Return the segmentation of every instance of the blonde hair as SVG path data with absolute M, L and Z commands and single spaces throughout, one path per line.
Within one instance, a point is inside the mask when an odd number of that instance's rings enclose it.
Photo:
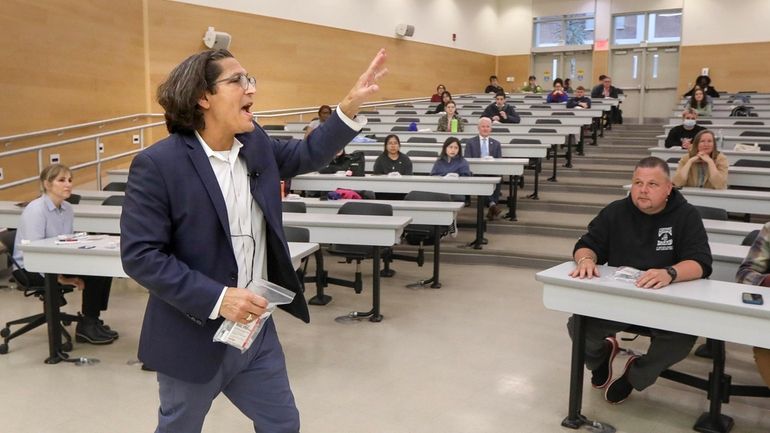
M 46 182 L 50 183 L 54 181 L 60 174 L 64 173 L 71 174 L 71 170 L 68 166 L 61 164 L 52 164 L 45 168 L 40 174 L 40 180 L 44 191 L 47 191 Z
M 716 137 L 713 131 L 706 129 L 697 133 L 693 139 L 692 143 L 689 149 L 688 153 L 690 157 L 694 157 L 698 152 L 698 146 L 701 140 L 701 137 L 706 134 L 711 134 L 714 144 L 711 154 L 709 155 L 713 160 L 719 155 L 719 151 L 717 149 Z

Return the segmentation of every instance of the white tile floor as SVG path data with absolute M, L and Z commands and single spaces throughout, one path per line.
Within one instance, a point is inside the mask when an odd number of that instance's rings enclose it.
M 312 323 L 308 326 L 282 313 L 275 317 L 287 357 L 290 377 L 302 417 L 303 433 L 447 433 L 559 432 L 570 431 L 559 426 L 567 407 L 569 341 L 565 328 L 566 315 L 543 309 L 540 285 L 533 278 L 534 270 L 484 266 L 446 265 L 442 267 L 443 289 L 410 290 L 403 286 L 429 274 L 430 268 L 418 268 L 412 263 L 396 262 L 397 276 L 383 282 L 383 323 L 339 324 L 333 319 L 353 309 L 368 310 L 371 294 L 354 295 L 351 289 L 331 286 L 329 292 L 336 299 L 327 307 L 311 307 Z M 122 334 L 114 345 L 99 347 L 77 344 L 71 355 L 100 358 L 98 365 L 78 367 L 71 364 L 44 365 L 47 350 L 44 328 L 11 342 L 11 353 L 0 357 L 0 386 L 4 394 L 0 406 L 0 432 L 89 432 L 130 433 L 154 431 L 158 394 L 154 374 L 141 371 L 133 362 L 147 293 L 126 281 L 116 283 L 105 320 Z M 583 413 L 614 425 L 621 432 L 690 432 L 696 417 L 709 406 L 704 393 L 661 379 L 657 384 L 616 407 L 605 403 L 597 390 L 585 389 Z M 723 411 L 736 419 L 735 433 L 770 431 L 770 400 L 733 398 Z M 251 432 L 250 422 L 223 397 L 215 401 L 204 428 L 204 432 Z M 729 345 L 728 371 L 736 383 L 759 384 L 748 347 Z M 0 322 L 41 310 L 41 304 L 14 291 L 0 290 Z M 709 368 L 707 361 L 691 357 L 679 365 L 681 370 L 705 374 Z M 353 265 L 330 264 L 337 274 L 352 275 Z M 68 311 L 77 310 L 78 297 L 70 295 Z M 630 343 L 630 347 L 644 349 L 646 341 Z

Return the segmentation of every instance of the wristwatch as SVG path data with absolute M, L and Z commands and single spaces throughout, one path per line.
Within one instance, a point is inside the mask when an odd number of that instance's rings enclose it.
M 677 276 L 677 272 L 675 268 L 673 266 L 669 266 L 665 268 L 666 271 L 671 278 L 671 283 L 672 283 L 676 280 Z

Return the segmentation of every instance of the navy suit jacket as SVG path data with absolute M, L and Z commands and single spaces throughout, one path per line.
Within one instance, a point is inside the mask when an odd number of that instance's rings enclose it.
M 121 256 L 125 272 L 150 291 L 139 344 L 139 358 L 149 367 L 167 375 L 190 382 L 203 383 L 211 379 L 220 365 L 227 345 L 212 342 L 212 337 L 224 319 L 208 320 L 224 286 L 236 286 L 238 270 L 232 247 L 225 201 L 208 158 L 194 134 L 185 135 L 176 133 L 137 154 L 131 165 L 121 217 Z M 309 314 L 299 281 L 293 268 L 283 230 L 279 180 L 314 170 L 324 165 L 357 134 L 335 114 L 303 140 L 272 140 L 258 124 L 254 131 L 235 136 L 243 144 L 239 156 L 246 161 L 251 193 L 264 214 L 266 229 L 267 279 L 295 292 L 294 301 L 283 309 L 309 323 Z
M 480 137 L 477 135 L 465 141 L 464 158 L 481 158 L 481 146 Z M 500 142 L 488 136 L 489 144 L 489 155 L 495 158 L 502 158 L 501 150 L 501 146 Z

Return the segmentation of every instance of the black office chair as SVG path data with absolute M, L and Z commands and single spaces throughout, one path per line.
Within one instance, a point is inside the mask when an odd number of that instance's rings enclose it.
M 407 140 L 408 143 L 436 143 L 437 141 L 435 137 L 409 137 Z
M 530 111 L 518 111 L 517 113 L 521 116 L 532 116 L 533 113 Z
M 268 131 L 284 131 L 285 129 L 284 125 L 277 125 L 268 124 L 264 125 L 261 125 L 264 130 Z
M 537 105 L 534 104 L 529 107 L 532 109 L 546 109 L 551 110 L 552 108 L 551 106 L 546 104 L 538 105 Z
M 396 116 L 397 115 L 415 115 L 419 114 L 415 111 L 411 110 L 399 110 L 395 111 Z
M 761 151 L 770 151 L 770 144 L 761 144 L 760 142 L 759 146 Z
M 410 150 L 406 152 L 406 155 L 410 157 L 433 157 L 437 158 L 438 156 L 438 152 L 434 151 L 416 150 Z
M 740 120 L 738 121 L 734 121 L 733 125 L 744 125 L 763 126 L 765 123 L 762 121 L 752 121 L 744 120 Z
M 419 123 L 420 121 L 420 119 L 418 118 L 404 117 L 398 117 L 395 122 L 398 123 L 410 123 L 414 122 L 415 123 Z
M 552 116 L 575 116 L 575 112 L 573 111 L 555 111 L 557 112 L 553 112 Z
M 481 116 L 483 115 L 483 111 L 473 111 L 471 114 L 471 116 Z
M 667 163 L 671 163 L 678 164 L 680 160 L 680 158 L 678 157 L 671 157 L 666 160 Z
M 492 133 L 504 133 L 502 134 L 510 133 L 510 132 L 509 128 L 505 127 L 492 127 L 491 130 Z
M 545 118 L 543 119 L 538 119 L 536 120 L 536 124 L 561 124 L 561 119 Z
M 410 131 L 410 130 L 408 126 L 393 126 L 390 131 L 393 132 L 406 132 Z
M 114 195 L 106 198 L 102 203 L 102 205 L 109 206 L 122 206 L 126 197 L 123 195 Z
M 359 114 L 366 115 L 378 115 L 379 113 L 380 112 L 376 110 L 366 109 L 367 110 L 363 110 L 359 111 Z M 372 120 L 368 118 L 369 122 L 370 121 Z
M 542 144 L 541 140 L 540 139 L 518 138 L 514 138 L 509 141 L 510 144 Z
M 766 168 L 770 168 L 770 161 L 759 160 L 745 159 L 739 159 L 732 165 L 735 167 L 753 167 Z
M 420 268 L 424 263 L 424 247 L 433 245 L 438 241 L 449 233 L 449 226 L 441 226 L 439 229 L 439 239 L 436 239 L 434 232 L 434 226 L 430 225 L 416 224 L 411 224 L 404 228 L 403 239 L 410 245 L 418 245 L 418 251 L 416 256 L 394 253 L 390 256 L 394 259 L 416 262 Z M 432 192 L 418 191 L 411 191 L 405 196 L 404 200 L 411 201 L 424 201 L 453 202 L 452 198 L 449 194 Z
M 546 128 L 530 128 L 527 133 L 556 133 L 557 131 L 556 129 Z
M 370 123 L 381 123 L 381 118 L 373 117 L 367 117 L 367 122 Z
M 45 287 L 41 285 L 33 285 L 30 281 L 26 272 L 21 270 L 13 258 L 16 229 L 0 232 L 0 241 L 6 247 L 4 252 L 9 267 L 14 269 L 12 275 L 17 285 L 17 289 L 24 292 L 25 297 L 35 297 L 42 301 L 45 299 Z M 9 350 L 9 342 L 14 339 L 34 329 L 47 323 L 45 311 L 37 314 L 10 321 L 6 323 L 4 328 L 0 329 L 0 337 L 4 338 L 0 347 L 0 354 L 7 354 Z M 64 324 L 61 328 L 64 339 L 62 346 L 62 351 L 72 351 L 72 336 L 63 328 L 73 322 L 81 322 L 81 317 L 60 312 L 60 321 Z M 59 285 L 60 291 L 58 295 L 62 297 L 61 305 L 66 305 L 64 294 L 74 291 L 74 286 L 64 285 Z M 11 326 L 22 325 L 18 330 L 11 332 Z
M 74 205 L 79 204 L 79 203 L 81 200 L 81 195 L 75 194 L 71 194 L 70 197 L 67 198 L 66 201 Z
M 763 137 L 770 137 L 770 132 L 766 131 L 744 131 L 738 135 L 742 136 L 746 136 Z
M 757 229 L 752 231 L 746 235 L 741 244 L 743 246 L 752 246 L 756 240 L 760 232 L 761 231 Z
M 703 119 L 703 120 L 700 119 L 695 122 L 699 125 L 712 125 L 714 121 L 708 120 Z
M 700 215 L 702 219 L 720 220 L 724 221 L 728 220 L 728 214 L 726 210 L 719 208 L 695 205 L 694 206 Z
M 353 288 L 356 294 L 361 293 L 363 288 L 362 275 L 360 267 L 363 260 L 372 259 L 373 255 L 372 247 L 361 245 L 331 244 L 327 250 L 328 254 L 344 257 L 346 264 L 355 261 L 356 265 L 355 277 L 354 281 L 347 280 L 331 277 L 326 278 L 327 283 Z M 349 201 L 339 208 L 338 214 L 359 215 L 368 215 L 391 216 L 393 215 L 392 207 L 388 204 L 376 203 L 369 203 L 362 201 Z M 382 248 L 383 252 L 382 256 L 385 263 L 385 267 L 381 272 L 381 276 L 391 276 L 396 272 L 389 268 L 390 252 L 390 248 Z
M 282 203 L 282 211 L 289 213 L 306 213 L 306 203 L 302 201 L 297 201 L 283 200 Z M 300 242 L 302 241 L 297 241 Z
M 110 182 L 105 186 L 103 187 L 103 191 L 105 191 L 124 192 L 126 188 L 126 182 Z

